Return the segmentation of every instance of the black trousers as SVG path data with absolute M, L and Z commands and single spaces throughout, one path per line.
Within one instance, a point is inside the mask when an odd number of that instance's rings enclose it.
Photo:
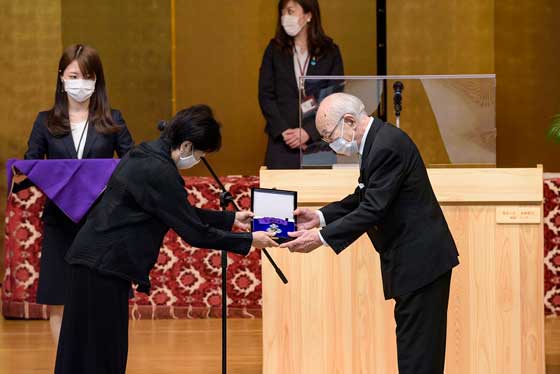
M 56 359 L 55 374 L 125 374 L 128 350 L 128 299 L 130 287 L 130 282 L 116 277 L 100 275 L 96 270 L 81 266 L 73 265 L 71 267 L 65 307 Z
M 444 374 L 446 339 L 447 315 L 451 275 L 451 270 L 426 286 L 409 294 L 395 298 L 396 303 L 394 313 L 397 326 L 396 330 L 397 342 L 398 364 L 400 374 Z

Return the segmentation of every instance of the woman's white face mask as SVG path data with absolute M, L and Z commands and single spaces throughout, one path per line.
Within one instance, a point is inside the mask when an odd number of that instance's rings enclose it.
M 282 26 L 287 34 L 292 37 L 296 37 L 305 25 L 305 21 L 300 20 L 300 17 L 293 15 L 283 15 L 281 18 L 281 22 Z
M 200 159 L 196 159 L 194 147 L 191 147 L 192 151 L 190 155 L 186 156 L 180 155 L 178 161 L 176 162 L 177 168 L 182 170 L 191 168 L 198 164 L 200 161 Z
M 81 103 L 86 101 L 94 94 L 96 81 L 88 79 L 63 79 L 64 89 L 68 96 L 69 96 L 77 102 Z

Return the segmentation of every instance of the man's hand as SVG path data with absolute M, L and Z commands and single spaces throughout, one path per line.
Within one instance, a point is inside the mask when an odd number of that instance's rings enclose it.
M 294 214 L 297 218 L 297 226 L 298 230 L 308 230 L 314 228 L 318 228 L 320 225 L 320 221 L 318 215 L 316 211 L 308 208 L 297 208 L 294 212 Z
M 257 232 L 253 232 L 252 234 L 253 238 L 252 245 L 253 247 L 262 249 L 263 248 L 272 247 L 276 247 L 279 245 L 271 238 L 275 235 L 274 234 L 265 232 L 263 231 L 259 231 Z
M 245 211 L 235 212 L 235 217 L 234 226 L 242 230 L 246 231 L 250 229 L 251 225 L 251 219 L 252 219 L 254 215 L 252 212 Z
M 310 138 L 307 132 L 303 129 L 297 128 L 293 128 L 295 129 L 291 129 L 285 130 L 282 134 L 284 142 L 291 148 L 295 149 L 305 145 Z
M 319 236 L 319 232 L 315 230 L 305 230 L 301 231 L 297 231 L 292 233 L 288 233 L 289 236 L 297 238 L 293 240 L 280 245 L 281 248 L 288 248 L 292 252 L 308 253 L 312 251 L 321 246 L 322 246 L 322 242 Z

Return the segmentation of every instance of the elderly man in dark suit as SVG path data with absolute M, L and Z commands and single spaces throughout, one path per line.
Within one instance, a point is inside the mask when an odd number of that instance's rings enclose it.
M 367 116 L 362 101 L 352 95 L 337 93 L 328 97 L 322 102 L 317 114 L 316 123 L 318 131 L 335 152 L 348 155 L 360 153 L 360 174 L 357 189 L 341 201 L 334 202 L 316 211 L 306 208 L 296 209 L 299 231 L 292 234 L 296 239 L 282 245 L 294 252 L 309 252 L 323 245 L 330 247 L 338 254 L 366 232 L 380 255 L 384 294 L 386 299 L 394 298 L 399 374 L 438 374 L 444 371 L 447 313 L 452 268 L 458 265 L 458 251 L 430 183 L 424 163 L 416 146 L 406 133 L 378 119 Z M 312 229 L 322 227 L 321 231 Z

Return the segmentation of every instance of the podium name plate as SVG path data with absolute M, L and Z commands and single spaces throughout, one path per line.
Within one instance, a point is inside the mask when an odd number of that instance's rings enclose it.
M 541 223 L 542 219 L 541 214 L 542 216 L 541 210 L 539 206 L 497 206 L 496 209 L 496 223 L 501 224 L 537 224 Z

